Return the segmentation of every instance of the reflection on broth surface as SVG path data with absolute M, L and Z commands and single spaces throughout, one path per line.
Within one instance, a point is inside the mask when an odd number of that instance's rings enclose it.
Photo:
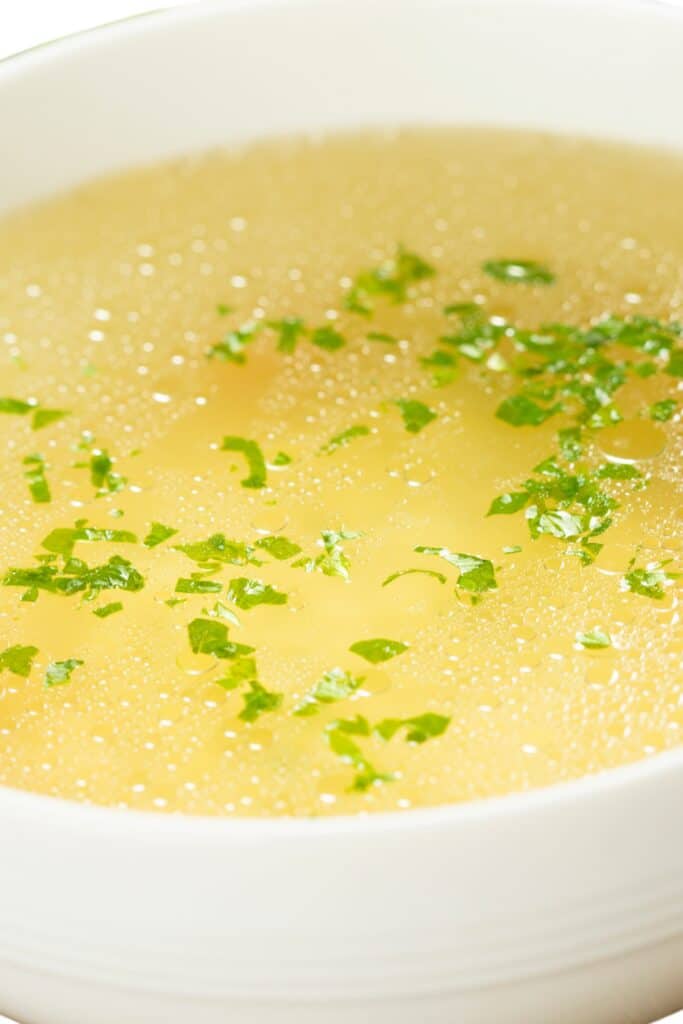
M 276 143 L 169 164 L 103 181 L 5 220 L 0 235 L 0 552 L 0 783 L 64 797 L 132 808 L 233 815 L 356 813 L 459 801 L 560 782 L 677 746 L 683 724 L 680 620 L 683 333 L 677 322 L 683 297 L 682 163 L 669 154 L 522 134 L 445 130 Z

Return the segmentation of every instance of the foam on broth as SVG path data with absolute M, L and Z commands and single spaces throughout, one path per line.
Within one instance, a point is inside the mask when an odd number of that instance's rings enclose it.
M 49 532 L 76 523 L 132 533 L 137 542 L 74 540 L 73 555 L 92 569 L 118 556 L 144 578 L 141 590 L 104 590 L 93 602 L 74 595 L 0 586 L 0 648 L 36 647 L 27 677 L 7 666 L 0 676 L 0 783 L 82 801 L 133 808 L 225 815 L 317 815 L 395 809 L 473 799 L 560 782 L 676 747 L 683 728 L 683 645 L 679 614 L 682 510 L 681 413 L 652 419 L 653 402 L 683 402 L 680 381 L 660 366 L 649 377 L 632 374 L 615 399 L 622 422 L 583 429 L 582 465 L 592 474 L 603 464 L 633 465 L 643 476 L 599 483 L 617 503 L 591 565 L 582 565 L 575 536 L 531 535 L 525 513 L 486 516 L 493 499 L 518 488 L 557 447 L 557 431 L 575 422 L 566 410 L 535 426 L 512 426 L 495 412 L 519 387 L 507 342 L 478 362 L 438 340 L 462 329 L 462 313 L 443 313 L 449 303 L 478 303 L 483 318 L 534 328 L 547 321 L 583 326 L 608 314 L 676 319 L 683 303 L 682 163 L 671 155 L 532 135 L 448 130 L 276 143 L 169 164 L 104 180 L 5 220 L 0 235 L 0 395 L 70 413 L 34 431 L 31 410 L 0 415 L 0 566 L 6 582 L 11 568 L 64 567 L 63 553 L 41 564 Z M 355 275 L 392 259 L 400 242 L 435 269 L 396 303 L 378 294 L 371 318 L 344 308 Z M 245 364 L 206 355 L 229 331 L 288 317 L 336 331 L 346 344 L 332 351 L 301 334 L 293 354 L 277 351 L 278 333 L 267 327 L 244 342 Z M 251 548 L 246 564 L 220 563 L 216 573 L 178 548 L 218 534 Z M 473 591 L 458 584 L 463 568 L 415 547 L 442 547 L 490 561 L 498 588 Z M 187 625 L 197 619 L 226 626 L 228 641 L 256 649 L 237 658 L 192 651 Z M 485 261 L 512 257 L 552 268 L 554 284 L 504 283 L 481 270 Z M 243 487 L 248 467 L 241 451 L 221 450 L 226 435 L 256 441 L 268 462 L 266 487 Z M 421 360 L 440 348 L 459 357 L 452 381 L 438 388 Z M 349 648 L 378 637 L 406 644 L 402 653 L 374 665 Z M 629 569 L 663 573 L 662 596 L 652 597 L 624 586 Z M 244 579 L 262 581 L 287 602 L 244 605 Z M 314 700 L 313 714 L 294 713 L 333 667 L 342 670 L 331 681 L 334 701 Z M 281 560 L 257 544 L 265 537 L 285 538 L 302 550 Z M 321 572 L 322 530 L 361 534 L 327 542 L 335 575 Z M 396 400 L 420 402 L 436 416 L 411 433 L 409 409 Z M 42 467 L 32 455 L 41 455 L 52 501 L 35 502 L 30 489 Z M 152 548 L 142 543 L 154 521 L 178 532 Z M 71 659 L 83 664 L 54 670 L 70 678 L 45 686 L 47 667 Z M 208 582 L 209 593 L 175 593 L 178 579 Z M 351 789 L 368 768 L 396 777 Z M 417 735 L 397 720 L 419 720 L 431 735 Z M 124 608 L 100 619 L 93 611 L 119 601 Z M 325 454 L 331 438 L 361 427 Z

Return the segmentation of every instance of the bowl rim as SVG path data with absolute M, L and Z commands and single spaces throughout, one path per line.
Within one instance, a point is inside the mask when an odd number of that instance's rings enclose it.
M 0 784 L 0 820 L 10 814 L 23 819 L 40 817 L 41 825 L 60 825 L 67 829 L 96 826 L 99 832 L 126 832 L 126 822 L 138 833 L 193 838 L 203 835 L 233 840 L 265 837 L 301 839 L 362 833 L 426 830 L 475 824 L 487 819 L 519 818 L 549 809 L 566 809 L 589 798 L 594 800 L 631 787 L 633 783 L 652 784 L 680 769 L 683 775 L 683 744 L 679 747 L 564 782 L 484 798 L 398 810 L 317 816 L 292 816 L 204 815 L 142 810 L 87 803 Z M 372 0 L 196 0 L 179 6 L 154 8 L 66 34 L 0 58 L 0 90 L 4 80 L 15 72 L 24 74 L 46 59 L 68 57 L 70 50 L 129 33 L 148 32 L 161 23 L 197 22 L 217 12 L 254 14 L 286 9 L 328 5 L 361 7 Z M 574 14 L 578 8 L 615 15 L 638 11 L 654 16 L 683 19 L 683 0 L 514 0 L 528 8 L 548 9 L 549 3 Z M 471 4 L 475 0 L 439 0 L 445 7 Z M 391 0 L 407 9 L 419 6 L 421 0 Z M 502 0 L 476 0 L 477 6 L 499 6 Z

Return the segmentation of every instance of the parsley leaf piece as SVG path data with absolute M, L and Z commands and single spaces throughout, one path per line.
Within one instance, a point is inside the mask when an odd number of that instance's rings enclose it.
M 432 385 L 435 387 L 443 387 L 451 383 L 456 379 L 458 371 L 457 358 L 454 354 L 443 350 L 435 350 L 431 355 L 420 358 L 420 363 L 424 368 L 430 372 Z
M 382 583 L 383 588 L 397 579 L 407 575 L 416 574 L 426 575 L 437 579 L 443 585 L 446 581 L 446 575 L 432 570 L 417 568 L 411 568 L 397 571 L 389 575 Z
M 301 552 L 301 547 L 284 536 L 269 535 L 259 539 L 254 546 L 265 551 L 276 559 L 282 561 L 290 559 Z
M 36 407 L 35 403 L 28 402 L 10 397 L 0 397 L 0 414 L 21 415 L 25 415 L 31 411 Z
M 361 687 L 365 677 L 357 677 L 338 667 L 334 667 L 325 673 L 312 689 L 308 692 L 294 709 L 293 714 L 300 717 L 308 717 L 318 713 L 321 705 L 328 705 L 345 699 L 353 695 Z
M 361 272 L 355 279 L 345 298 L 345 309 L 368 317 L 373 312 L 374 306 L 373 299 L 380 297 L 388 299 L 396 304 L 404 302 L 410 297 L 411 286 L 434 276 L 436 272 L 434 268 L 419 256 L 400 246 L 396 256 L 373 269 Z
M 458 569 L 460 574 L 457 583 L 459 587 L 473 594 L 478 594 L 497 589 L 497 583 L 493 564 L 490 560 L 463 553 L 456 553 L 445 547 L 417 546 L 414 550 L 418 553 L 439 556 Z
M 328 351 L 336 351 L 345 345 L 346 341 L 340 333 L 330 326 L 323 326 L 314 330 L 311 335 L 311 342 L 319 348 Z
M 486 261 L 481 267 L 487 275 L 501 282 L 508 283 L 540 284 L 547 285 L 554 283 L 556 277 L 546 266 L 534 261 L 501 259 Z
M 680 574 L 665 571 L 663 565 L 656 565 L 651 568 L 631 568 L 622 579 L 622 588 L 635 594 L 657 600 L 661 600 L 665 597 L 666 589 L 674 581 L 678 578 Z
M 426 713 L 419 716 L 407 718 L 390 718 L 380 721 L 374 728 L 374 732 L 386 741 L 390 740 L 402 729 L 407 729 L 406 742 L 421 744 L 432 738 L 442 735 L 447 730 L 452 718 L 433 713 Z
M 513 514 L 524 508 L 531 497 L 527 491 L 521 491 L 519 492 L 507 492 L 499 496 L 493 500 L 487 513 L 487 516 L 503 514 Z
M 222 340 L 210 348 L 208 354 L 209 358 L 241 365 L 245 364 L 247 346 L 262 329 L 263 325 L 259 322 L 249 321 L 239 328 L 229 331 Z
M 364 425 L 354 425 L 334 436 L 325 444 L 319 449 L 318 454 L 323 455 L 329 455 L 337 450 L 346 446 L 356 438 L 370 435 L 370 429 Z
M 0 652 L 0 672 L 7 670 L 16 675 L 25 678 L 29 677 L 32 667 L 33 661 L 38 653 L 38 648 L 30 645 L 14 645 Z
M 275 321 L 269 321 L 267 325 L 279 334 L 277 346 L 278 351 L 288 354 L 294 353 L 299 339 L 306 331 L 304 321 L 300 318 L 291 316 Z
M 98 495 L 119 492 L 124 488 L 127 482 L 126 478 L 113 471 L 114 460 L 109 455 L 107 451 L 98 449 L 90 456 L 90 476 L 92 485 L 97 489 Z
M 201 594 L 220 593 L 222 590 L 222 584 L 216 581 L 194 577 L 192 578 L 179 578 L 176 583 L 175 589 L 175 593 L 192 594 Z
M 251 724 L 258 719 L 262 714 L 276 711 L 281 705 L 283 701 L 283 694 L 267 690 L 258 680 L 250 679 L 249 684 L 250 690 L 243 694 L 244 706 L 238 717 L 243 721 Z
M 106 618 L 123 610 L 124 605 L 120 602 L 112 602 L 94 610 L 93 614 L 99 618 Z
M 42 546 L 51 553 L 60 555 L 67 560 L 71 557 L 76 543 L 80 541 L 86 542 L 137 543 L 137 537 L 132 532 L 107 528 L 89 527 L 82 521 L 73 528 L 56 528 L 47 535 L 42 542 Z
M 673 399 L 664 399 L 651 404 L 649 412 L 650 418 L 656 421 L 663 422 L 669 421 L 675 413 L 677 408 L 677 402 Z
M 603 649 L 609 647 L 612 643 L 610 635 L 599 627 L 595 627 L 591 630 L 586 632 L 578 632 L 576 635 L 576 642 L 587 649 Z
M 33 430 L 39 430 L 44 428 L 69 416 L 70 412 L 66 410 L 39 408 L 34 411 L 31 425 Z
M 325 736 L 332 752 L 336 754 L 343 762 L 354 767 L 356 771 L 356 775 L 351 787 L 353 791 L 364 792 L 372 786 L 381 783 L 394 781 L 396 776 L 391 773 L 383 773 L 377 772 L 365 756 L 356 740 L 351 737 L 358 736 L 367 737 L 371 735 L 370 726 L 366 719 L 357 715 L 355 719 L 341 719 L 330 722 L 325 731 Z
M 230 580 L 228 592 L 228 598 L 242 610 L 249 610 L 261 604 L 274 605 L 283 605 L 287 603 L 288 598 L 287 594 L 278 591 L 273 587 L 257 579 L 249 579 L 244 576 Z
M 416 400 L 398 399 L 394 403 L 400 410 L 406 430 L 411 433 L 417 433 L 437 418 L 437 414 L 422 402 Z
M 144 546 L 148 548 L 154 548 L 177 534 L 178 530 L 155 521 L 151 524 L 149 532 L 143 541 Z
M 69 683 L 73 672 L 77 668 L 82 666 L 85 663 L 79 659 L 65 659 L 67 660 L 50 663 L 47 667 L 45 679 L 45 686 L 48 688 Z
M 216 307 L 216 311 L 220 316 L 224 316 L 234 312 L 234 307 L 231 306 L 224 303 L 218 303 Z
M 543 513 L 534 520 L 534 535 L 548 534 L 560 539 L 572 539 L 581 536 L 584 530 L 582 519 L 578 516 L 563 510 L 556 510 Z
M 282 451 L 279 451 L 273 460 L 273 465 L 278 466 L 284 466 L 289 465 L 293 461 L 291 456 L 286 453 Z
M 27 467 L 24 476 L 28 483 L 31 495 L 35 503 L 49 503 L 51 500 L 51 494 L 49 484 L 46 475 L 46 466 L 44 458 L 38 453 L 27 456 L 23 459 L 23 465 Z
M 30 569 L 10 568 L 2 580 L 2 585 L 29 588 L 21 600 L 36 600 L 40 590 L 65 596 L 81 593 L 85 600 L 93 600 L 101 591 L 109 589 L 119 589 L 130 592 L 140 591 L 144 586 L 144 579 L 130 562 L 116 555 L 102 566 L 88 567 L 85 562 L 72 557 L 67 560 L 61 574 L 54 565 L 45 565 Z
M 253 548 L 246 544 L 226 538 L 224 534 L 218 533 L 203 541 L 199 541 L 177 546 L 173 549 L 179 551 L 203 567 L 208 567 L 219 564 L 243 565 L 253 562 Z
M 581 439 L 581 429 L 577 427 L 562 428 L 558 433 L 558 438 L 561 455 L 569 462 L 574 462 L 583 454 L 583 445 Z
M 367 340 L 380 342 L 393 345 L 397 344 L 397 339 L 393 336 L 387 333 L 379 331 L 369 331 L 366 335 Z
M 665 372 L 669 375 L 678 378 L 683 378 L 683 348 L 672 351 Z
M 349 650 L 372 664 L 378 664 L 391 659 L 403 653 L 408 649 L 408 645 L 399 641 L 383 638 L 374 638 L 357 642 L 351 645 Z
M 549 418 L 561 411 L 562 406 L 557 403 L 546 408 L 541 406 L 537 402 L 523 394 L 519 394 L 504 400 L 498 407 L 495 413 L 496 417 L 513 426 L 539 426 Z
M 249 468 L 249 475 L 240 481 L 243 487 L 253 489 L 259 489 L 265 487 L 267 482 L 267 473 L 265 460 L 261 448 L 255 441 L 236 436 L 227 436 L 223 438 L 222 450 L 238 452 L 244 455 Z
M 256 681 L 258 676 L 255 658 L 245 656 L 240 656 L 230 663 L 227 675 L 215 682 L 228 692 L 238 688 L 243 684 L 252 680 Z
M 255 648 L 229 641 L 227 625 L 217 620 L 196 618 L 188 626 L 188 635 L 191 649 L 194 654 L 214 654 L 218 659 L 229 660 L 253 653 Z
M 598 468 L 595 476 L 599 479 L 626 480 L 639 479 L 643 475 L 637 467 L 628 463 L 606 463 Z

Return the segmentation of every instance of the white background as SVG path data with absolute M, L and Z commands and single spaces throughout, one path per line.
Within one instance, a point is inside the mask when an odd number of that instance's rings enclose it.
M 152 9 L 178 6 L 190 0 L 0 0 L 0 59 L 11 54 L 35 45 L 76 31 Z M 683 1024 L 683 1013 L 668 1019 L 667 1024 Z M 5 1018 L 0 1017 L 0 1024 L 12 1024 Z

